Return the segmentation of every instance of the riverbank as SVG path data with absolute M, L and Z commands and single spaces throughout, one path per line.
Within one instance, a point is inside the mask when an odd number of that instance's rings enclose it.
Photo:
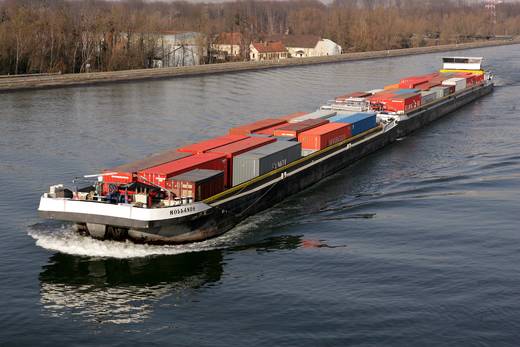
M 75 74 L 47 75 L 6 78 L 0 79 L 0 92 L 5 92 L 30 89 L 53 88 L 82 85 L 134 81 L 139 80 L 156 79 L 222 73 L 285 67 L 361 60 L 423 54 L 439 52 L 447 52 L 456 50 L 516 44 L 520 44 L 520 39 L 503 41 L 488 41 L 414 48 L 366 52 L 346 53 L 341 55 L 303 58 L 295 58 L 273 61 L 249 62 L 238 62 L 155 69 L 142 69 L 107 72 L 99 72 Z

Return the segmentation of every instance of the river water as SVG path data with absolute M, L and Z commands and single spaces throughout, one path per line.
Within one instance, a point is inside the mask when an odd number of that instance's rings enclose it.
M 372 89 L 394 82 L 407 75 L 429 72 L 439 68 L 441 54 L 435 54 L 187 78 L 0 94 L 0 345 L 61 345 L 122 346 L 135 345 L 224 346 L 263 345 L 285 346 L 350 345 L 374 346 L 433 345 L 516 345 L 520 337 L 520 45 L 460 51 L 453 54 L 485 56 L 496 76 L 497 87 L 494 93 L 387 147 L 274 208 L 249 219 L 221 238 L 186 246 L 150 246 L 98 241 L 75 235 L 67 224 L 39 220 L 36 213 L 39 196 L 48 186 L 165 149 L 223 133 L 231 126 L 274 115 L 312 110 L 331 97 L 351 91 Z

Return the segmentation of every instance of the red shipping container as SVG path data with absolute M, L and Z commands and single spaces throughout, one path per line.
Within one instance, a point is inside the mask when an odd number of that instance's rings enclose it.
M 181 159 L 144 170 L 138 173 L 139 179 L 143 180 L 145 183 L 150 182 L 168 189 L 172 186 L 167 179 L 195 169 L 206 169 L 224 171 L 224 182 L 227 178 L 227 159 L 225 155 L 214 153 L 203 153 Z
M 274 131 L 278 129 L 287 125 L 287 123 L 284 123 L 268 128 L 253 132 L 256 134 L 272 136 L 274 135 Z M 307 113 L 303 113 L 304 116 Z
M 477 84 L 482 84 L 484 80 L 484 74 L 476 74 L 475 76 L 475 80 Z
M 405 88 L 410 89 L 414 88 L 418 85 L 422 83 L 429 82 L 437 78 L 438 78 L 442 77 L 441 73 L 437 72 L 416 76 L 412 76 L 401 79 L 399 84 L 401 88 Z
M 108 183 L 114 183 L 125 184 L 130 183 L 134 180 L 133 177 L 133 173 L 131 172 L 119 172 L 109 171 L 103 174 L 103 182 Z
M 308 112 L 296 112 L 294 113 L 293 113 L 279 117 L 280 120 L 283 120 L 288 121 L 295 118 L 299 117 L 303 115 L 308 114 Z
M 421 106 L 421 94 L 408 94 L 404 95 L 401 95 L 390 98 L 385 102 L 385 106 L 388 111 L 399 112 L 405 112 L 410 111 L 420 106 Z
M 308 119 L 310 120 L 305 120 L 301 122 L 288 124 L 274 131 L 274 136 L 278 136 L 297 137 L 300 133 L 325 124 L 329 123 L 329 121 L 325 119 Z
M 189 197 L 196 201 L 200 201 L 222 192 L 224 189 L 224 173 L 221 171 L 214 170 L 194 169 L 196 170 L 189 171 L 183 174 L 175 176 L 169 179 L 171 188 L 169 189 L 172 191 L 176 198 L 185 198 Z
M 281 119 L 272 119 L 271 118 L 262 120 L 249 124 L 229 129 L 229 134 L 234 135 L 247 135 L 255 132 L 260 130 L 275 126 L 281 124 L 286 123 L 286 121 Z
M 254 149 L 276 141 L 277 140 L 274 138 L 256 137 L 253 137 L 240 141 L 224 146 L 216 148 L 207 153 L 216 153 L 225 155 L 228 160 L 227 169 L 228 170 L 225 183 L 226 188 L 232 186 L 232 175 L 233 169 L 232 165 L 234 156 L 250 151 Z
M 247 138 L 247 136 L 241 135 L 225 135 L 211 139 L 210 139 L 197 143 L 182 147 L 177 150 L 180 152 L 186 152 L 194 154 L 200 154 L 210 150 L 214 148 L 229 144 L 235 142 L 242 140 Z
M 132 182 L 135 180 L 133 172 L 117 172 L 109 171 L 110 175 L 104 174 L 103 177 L 103 183 L 102 190 L 103 194 L 107 194 L 111 191 L 115 190 L 116 187 L 109 187 L 114 184 L 115 186 L 123 184 L 127 184 Z
M 183 153 L 179 152 L 175 149 L 172 149 L 155 154 L 133 162 L 121 165 L 108 169 L 104 169 L 103 183 L 104 181 L 103 190 L 104 194 L 108 193 L 110 189 L 109 185 L 112 184 L 118 185 L 130 183 L 137 180 L 137 172 L 142 170 L 186 157 L 191 155 L 191 153 Z M 106 173 L 114 173 L 110 175 L 106 175 Z
M 103 171 L 108 172 L 116 172 L 132 174 L 137 172 L 151 167 L 160 165 L 165 163 L 183 158 L 192 155 L 191 153 L 182 153 L 175 149 L 171 149 L 155 154 L 146 157 L 126 164 L 120 165 Z
M 351 137 L 351 129 L 352 125 L 347 123 L 330 123 L 309 130 L 301 133 L 298 136 L 298 141 L 302 143 L 302 149 L 316 150 L 320 150 L 332 145 L 340 142 L 350 137 Z
M 407 89 L 411 89 L 418 88 L 418 86 L 424 83 L 428 83 L 428 79 L 424 78 L 419 78 L 417 79 L 405 79 L 400 81 L 399 86 L 400 88 Z
M 411 76 L 400 80 L 399 87 L 409 89 L 418 88 L 424 90 L 425 86 L 420 87 L 423 83 L 434 82 L 440 82 L 437 85 L 443 81 L 437 81 L 442 78 L 443 78 L 441 73 L 437 72 L 432 73 L 418 76 Z

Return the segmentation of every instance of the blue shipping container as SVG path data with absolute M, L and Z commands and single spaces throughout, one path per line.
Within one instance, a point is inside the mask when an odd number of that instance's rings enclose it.
M 331 122 L 337 122 L 337 120 L 340 120 L 348 117 L 359 116 L 367 116 L 367 115 L 371 116 L 376 114 L 373 112 L 352 112 L 344 111 L 346 112 L 339 111 L 336 116 L 334 116 L 327 119 Z
M 412 93 L 416 93 L 420 91 L 417 89 L 397 89 L 395 90 L 390 90 L 396 95 L 402 95 Z
M 352 136 L 359 134 L 373 128 L 377 125 L 376 117 L 376 113 L 370 113 L 358 113 L 346 116 L 347 115 L 340 115 L 330 118 L 329 117 L 330 122 L 341 123 L 348 123 L 352 124 Z M 339 117 L 342 116 L 342 118 Z

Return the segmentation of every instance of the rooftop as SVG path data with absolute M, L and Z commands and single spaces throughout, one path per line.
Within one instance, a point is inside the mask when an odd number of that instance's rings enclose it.
M 269 37 L 269 41 L 281 41 L 286 47 L 303 48 L 314 48 L 321 39 L 321 37 L 316 35 L 274 35 Z
M 284 52 L 286 52 L 287 51 L 285 46 L 281 41 L 277 41 L 275 42 L 253 42 L 251 43 L 256 50 L 260 53 Z

